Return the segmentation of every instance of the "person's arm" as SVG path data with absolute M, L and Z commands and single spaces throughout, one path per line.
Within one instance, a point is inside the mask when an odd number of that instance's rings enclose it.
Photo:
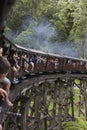
M 7 92 L 1 88 L 0 89 L 0 94 L 3 98 L 7 97 Z
M 2 130 L 2 125 L 0 123 L 0 130 Z

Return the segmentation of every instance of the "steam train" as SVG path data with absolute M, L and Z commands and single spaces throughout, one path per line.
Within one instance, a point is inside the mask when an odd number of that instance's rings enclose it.
M 20 46 L 16 44 L 14 44 L 8 39 L 3 35 L 4 26 L 4 22 L 6 18 L 8 15 L 9 11 L 15 2 L 15 0 L 0 0 L 0 43 L 3 48 L 7 45 L 4 44 L 7 44 L 11 56 L 11 52 L 13 52 L 13 51 L 18 53 L 19 56 L 20 54 L 20 60 L 22 59 L 21 56 L 25 54 L 26 55 L 30 55 L 28 56 L 33 55 L 35 57 L 36 61 L 35 61 L 33 70 L 31 70 L 32 65 L 29 65 L 28 71 L 31 73 L 31 72 L 35 73 L 44 72 L 50 72 L 67 73 L 87 73 L 87 60 L 75 58 L 74 57 L 62 56 L 55 54 L 50 53 L 46 53 L 44 52 L 31 49 L 27 49 Z M 37 60 L 39 56 L 39 61 L 37 64 Z M 28 64 L 30 64 L 29 60 L 28 62 L 27 60 Z
M 28 65 L 28 73 L 41 73 L 41 72 L 45 73 L 49 72 L 51 73 L 56 72 L 62 74 L 69 73 L 86 74 L 87 72 L 87 60 L 83 59 L 81 59 L 73 57 L 65 56 L 61 56 L 56 54 L 50 53 L 46 53 L 42 51 L 38 51 L 33 49 L 29 49 L 28 47 L 28 49 L 21 46 L 13 43 L 7 38 L 3 35 L 4 43 L 3 49 L 6 45 L 9 51 L 10 56 L 12 52 L 16 53 L 19 57 L 20 61 L 22 61 L 24 57 L 21 56 L 25 55 L 29 56 L 27 61 L 25 57 L 25 59 L 24 59 Z M 34 56 L 34 61 L 31 61 L 34 63 L 34 67 L 33 70 L 31 69 L 32 65 L 31 66 L 30 57 L 33 56 Z M 25 68 L 24 67 L 21 62 L 20 64 L 21 68 Z

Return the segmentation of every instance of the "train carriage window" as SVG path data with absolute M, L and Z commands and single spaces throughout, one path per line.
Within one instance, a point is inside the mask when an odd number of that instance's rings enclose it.
M 80 66 L 84 65 L 83 64 L 83 61 L 80 61 Z
M 55 69 L 57 69 L 59 65 L 59 59 L 57 57 L 54 61 L 54 65 Z
M 85 63 L 85 67 L 87 70 L 87 63 Z
M 72 67 L 76 67 L 76 61 L 73 61 L 72 65 L 74 66 Z
M 3 48 L 6 47 L 10 47 L 10 44 L 6 42 L 5 41 Z
M 12 50 L 16 51 L 16 47 L 12 46 L 11 49 Z
M 72 62 L 72 60 L 71 59 L 67 59 L 66 62 L 66 64 L 71 64 Z
M 77 61 L 76 65 L 79 66 L 80 63 Z

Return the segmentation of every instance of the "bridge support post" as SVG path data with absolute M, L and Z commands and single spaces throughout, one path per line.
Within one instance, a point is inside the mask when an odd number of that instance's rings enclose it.
M 71 91 L 71 103 L 72 115 L 72 121 L 74 121 L 74 103 L 73 98 L 74 94 L 73 96 L 73 91 Z
M 21 96 L 20 101 L 20 112 L 22 113 L 20 121 L 20 125 L 21 123 L 20 128 L 22 130 L 27 130 L 28 128 L 28 124 L 27 119 L 28 115 L 29 103 L 30 102 L 29 98 L 25 96 Z
M 45 87 L 47 87 L 45 82 L 45 85 L 42 87 L 44 87 L 43 92 L 43 98 L 44 110 L 44 117 L 46 116 L 48 111 L 46 101 L 47 103 L 47 94 L 48 90 L 46 89 L 49 89 Z M 44 118 L 44 126 L 44 130 L 47 130 L 47 118 L 48 117 Z
M 53 109 L 53 122 L 52 127 L 55 128 L 56 124 L 56 111 L 57 107 L 56 109 L 57 105 L 57 100 L 58 92 L 58 88 L 57 83 L 58 85 L 57 81 L 58 80 L 54 81 L 54 96 Z
M 80 88 L 81 95 L 82 95 L 84 100 L 84 104 L 85 106 L 84 105 L 85 113 L 82 113 L 85 115 L 85 119 L 87 122 L 87 83 L 86 79 L 82 79 L 81 81 Z
M 85 119 L 87 122 L 87 95 L 85 98 Z
M 63 94 L 63 85 L 61 80 L 59 78 L 58 80 L 58 84 L 59 90 L 58 97 L 59 95 L 58 100 L 58 121 L 59 125 L 58 123 L 58 129 L 61 130 L 62 130 L 62 108 Z
M 28 124 L 27 120 L 29 107 L 29 99 L 25 105 L 23 116 L 23 130 L 28 130 Z
M 73 90 L 73 88 L 72 90 L 74 83 L 73 85 L 73 80 L 69 79 L 71 80 L 69 81 L 71 85 L 70 84 L 71 88 L 71 92 L 70 90 L 71 98 L 71 103 L 72 115 L 72 121 L 74 121 L 75 120 L 74 115 L 74 100 L 73 96 L 74 98 Z
M 35 130 L 39 130 L 39 123 L 40 119 L 38 118 L 40 118 L 39 111 L 39 96 L 38 91 L 35 98 Z
M 85 100 L 84 99 L 85 105 L 85 119 L 87 122 L 87 82 L 85 80 L 84 82 L 84 89 L 85 87 L 84 94 L 84 98 Z

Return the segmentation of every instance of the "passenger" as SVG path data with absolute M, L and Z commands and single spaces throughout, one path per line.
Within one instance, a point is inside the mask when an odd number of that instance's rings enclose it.
M 15 66 L 17 70 L 17 73 L 20 69 L 20 67 L 18 63 L 19 58 L 17 53 L 16 52 L 13 56 L 13 58 L 15 61 Z
M 38 56 L 37 54 L 36 59 L 37 59 L 36 64 L 41 64 L 41 60 L 42 62 L 41 57 L 42 56 Z
M 2 84 L 4 89 L 5 89 L 8 94 L 9 94 L 9 92 L 11 84 L 10 80 L 6 77 L 1 81 L 1 85 Z
M 47 58 L 45 57 L 40 58 L 42 59 L 42 63 L 45 64 L 47 63 Z
M 27 53 L 26 58 L 26 66 L 25 71 L 28 72 L 29 72 L 28 67 L 29 69 L 29 55 Z
M 58 69 L 59 63 L 58 59 L 56 58 L 54 62 L 54 68 L 57 69 Z
M 4 88 L 9 95 L 9 92 L 11 84 L 10 80 L 6 77 L 1 81 L 3 82 L 1 82 Z M 6 46 L 5 49 L 4 47 L 2 53 L 3 57 L 7 59 L 7 58 L 9 54 L 9 50 Z
M 34 64 L 31 60 L 30 63 L 31 67 L 31 71 L 35 70 L 34 69 Z
M 32 72 L 34 69 L 34 68 L 36 61 L 36 55 L 35 54 L 31 54 L 29 58 L 29 61 L 32 67 L 31 70 Z
M 9 54 L 9 48 L 8 47 L 4 47 L 3 50 L 3 51 L 2 55 L 6 58 L 8 58 Z
M 0 124 L 0 130 L 2 130 L 2 126 Z
M 71 64 L 72 62 L 69 58 L 67 61 L 67 64 Z
M 74 68 L 76 67 L 76 63 L 74 61 L 72 64 Z
M 11 70 L 12 78 L 11 76 L 12 79 L 11 80 L 13 84 L 15 84 L 19 83 L 19 80 L 15 77 L 17 77 L 17 74 L 20 68 L 18 68 L 20 67 L 16 65 L 16 62 L 14 58 L 10 59 L 9 60 L 9 61 L 11 65 Z
M 37 58 L 36 64 L 43 64 L 43 60 L 44 60 L 42 56 L 38 56 L 38 54 L 36 58 Z
M 19 69 L 20 69 L 20 66 L 18 64 L 18 58 L 17 53 L 16 55 L 14 51 L 12 51 L 10 55 L 9 60 L 11 67 L 11 80 L 12 84 L 16 84 L 20 82 L 19 81 L 17 77 L 16 79 Z
M 0 46 L 0 56 L 2 56 L 3 50 L 2 46 L 1 48 Z
M 23 54 L 22 57 L 22 62 L 23 70 L 26 72 L 28 72 L 28 66 L 29 60 L 29 56 L 25 54 Z
M 17 52 L 13 55 L 13 58 L 16 62 L 17 66 L 19 66 L 18 68 L 20 68 L 19 63 L 19 60 L 21 60 L 20 57 Z
M 7 90 L 5 90 L 1 88 L 0 89 L 0 94 L 2 95 L 3 99 L 7 104 L 9 106 L 13 106 L 13 105 L 10 101 L 8 97 L 9 90 L 10 86 L 9 88 L 8 83 L 11 83 L 8 81 L 10 80 L 5 77 L 7 76 L 10 66 L 10 65 L 7 59 L 1 56 L 0 59 L 0 82 L 1 84 L 4 83 L 4 88 Z M 9 85 L 10 85 L 11 84 L 9 84 Z

